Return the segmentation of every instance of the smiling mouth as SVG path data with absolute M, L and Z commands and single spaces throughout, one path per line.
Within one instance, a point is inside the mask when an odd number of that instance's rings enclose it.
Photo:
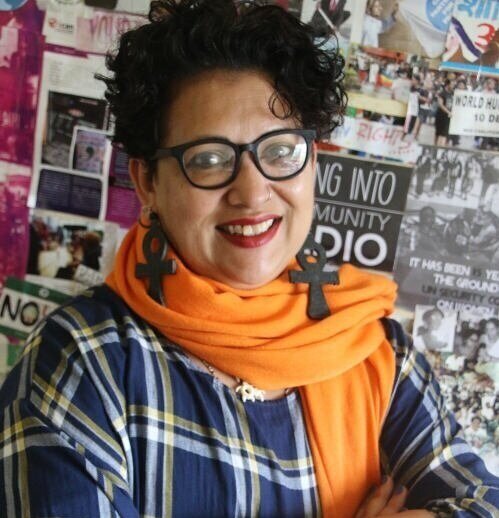
M 278 231 L 283 217 L 274 217 L 252 224 L 231 224 L 221 225 L 216 227 L 224 238 L 232 244 L 242 248 L 255 248 L 263 246 L 272 240 Z
M 218 226 L 217 229 L 227 234 L 235 236 L 242 236 L 246 237 L 259 236 L 267 232 L 283 218 L 272 218 L 256 224 L 250 225 L 226 225 Z

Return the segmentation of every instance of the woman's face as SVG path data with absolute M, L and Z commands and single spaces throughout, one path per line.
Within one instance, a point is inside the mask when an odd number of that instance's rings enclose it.
M 159 159 L 155 177 L 152 183 L 147 185 L 144 165 L 136 161 L 131 169 L 142 204 L 151 206 L 158 213 L 164 230 L 171 244 L 190 269 L 197 273 L 237 288 L 250 289 L 264 285 L 279 275 L 301 247 L 309 230 L 312 218 L 315 174 L 315 150 L 304 169 L 297 177 L 277 182 L 266 179 L 257 169 L 248 152 L 242 153 L 239 174 L 231 184 L 214 190 L 205 190 L 192 186 L 184 176 L 175 158 Z M 269 100 L 274 91 L 266 77 L 257 72 L 247 71 L 230 72 L 218 70 L 199 75 L 181 85 L 164 119 L 161 147 L 168 147 L 211 136 L 222 137 L 238 144 L 252 142 L 265 132 L 296 127 L 295 120 L 278 118 L 269 110 Z M 274 231 L 260 243 L 254 238 L 251 243 L 240 243 L 227 235 L 227 225 L 250 225 L 255 233 L 263 232 L 261 224 L 273 222 Z

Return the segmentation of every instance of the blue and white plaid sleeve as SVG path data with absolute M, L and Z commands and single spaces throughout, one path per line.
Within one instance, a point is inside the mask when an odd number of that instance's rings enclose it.
M 435 512 L 438 516 L 466 518 L 477 517 L 497 518 L 499 514 L 499 479 L 488 472 L 483 461 L 474 453 L 469 445 L 458 435 L 460 428 L 454 417 L 446 408 L 439 386 L 425 357 L 413 348 L 412 341 L 397 322 L 386 319 L 385 328 L 395 350 L 397 362 L 397 377 L 393 393 L 391 406 L 383 427 L 381 442 L 382 455 L 385 472 L 392 475 L 396 483 L 406 486 L 409 491 L 407 505 L 409 509 L 425 509 Z
M 105 340 L 106 322 L 100 323 L 100 329 L 81 327 L 71 332 L 64 328 L 57 315 L 44 322 L 28 341 L 20 362 L 14 367 L 0 391 L 0 517 L 9 518 L 139 518 L 128 490 L 127 461 L 119 435 L 120 419 L 125 413 L 121 400 L 105 399 L 106 387 L 99 387 L 91 375 L 91 366 L 87 365 L 77 346 L 78 336 L 82 337 L 86 332 L 96 340 L 99 335 Z M 102 354 L 94 360 L 102 360 L 102 369 L 109 369 L 109 359 Z M 108 384 L 114 384 L 113 376 L 108 376 Z M 115 423 L 110 419 L 115 414 Z

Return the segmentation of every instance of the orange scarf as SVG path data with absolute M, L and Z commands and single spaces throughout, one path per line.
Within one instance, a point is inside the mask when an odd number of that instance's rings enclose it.
M 163 277 L 163 291 L 167 307 L 156 303 L 147 293 L 147 281 L 135 277 L 135 264 L 146 262 L 142 250 L 142 241 L 146 230 L 136 224 L 128 233 L 117 255 L 114 270 L 105 281 L 128 305 L 131 309 L 170 340 L 229 375 L 240 378 L 259 388 L 268 390 L 299 386 L 319 491 L 323 516 L 345 518 L 352 516 L 372 485 L 379 482 L 380 474 L 379 436 L 392 391 L 395 373 L 394 352 L 386 337 L 379 319 L 391 313 L 396 293 L 395 284 L 382 276 L 367 274 L 347 264 L 339 269 L 339 286 L 327 285 L 324 290 L 332 315 L 319 321 L 309 319 L 306 314 L 308 285 L 289 283 L 287 270 L 267 285 L 253 290 L 240 290 L 198 275 L 186 268 L 170 249 L 167 257 L 177 261 L 177 273 Z M 295 262 L 288 269 L 300 269 Z

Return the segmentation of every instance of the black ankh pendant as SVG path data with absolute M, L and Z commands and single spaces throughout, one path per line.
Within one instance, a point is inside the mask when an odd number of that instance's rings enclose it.
M 318 320 L 329 316 L 331 313 L 323 292 L 322 285 L 329 284 L 335 285 L 339 284 L 339 278 L 337 272 L 327 272 L 323 271 L 327 261 L 325 249 L 320 244 L 315 242 L 310 234 L 296 257 L 303 271 L 294 270 L 289 272 L 289 278 L 292 283 L 307 283 L 310 287 L 307 310 L 307 314 L 309 318 Z M 312 262 L 307 259 L 310 257 L 314 258 Z M 309 253 L 304 253 L 306 249 Z
M 162 305 L 166 305 L 163 295 L 162 284 L 162 276 L 176 273 L 176 261 L 172 259 L 165 261 L 164 260 L 168 250 L 168 243 L 163 231 L 157 214 L 151 212 L 150 217 L 151 225 L 144 237 L 142 246 L 144 255 L 146 259 L 147 263 L 139 263 L 136 265 L 135 274 L 137 278 L 149 278 L 149 285 L 148 292 L 149 296 Z

